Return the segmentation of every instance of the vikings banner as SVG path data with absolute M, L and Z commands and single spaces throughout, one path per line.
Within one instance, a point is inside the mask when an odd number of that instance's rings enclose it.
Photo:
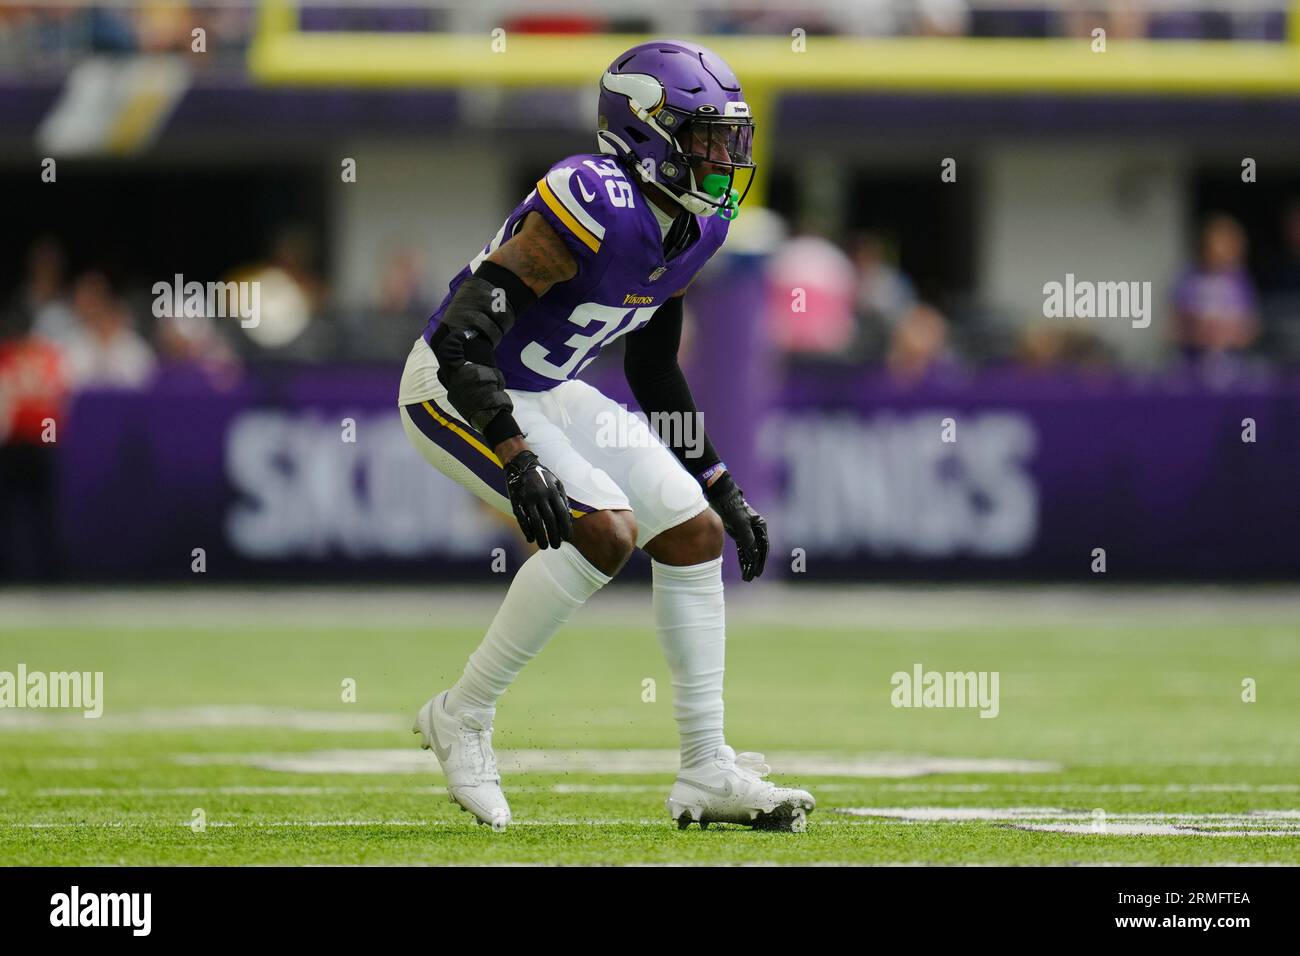
M 934 384 L 901 385 L 873 372 L 816 370 L 772 375 L 762 400 L 697 388 L 706 427 L 751 499 L 768 517 L 774 539 L 768 574 L 803 581 L 971 578 L 1053 579 L 1078 583 L 1181 578 L 1295 579 L 1300 572 L 1297 476 L 1300 472 L 1300 381 L 1281 381 L 1238 391 L 1212 391 L 1178 377 L 1140 381 L 991 371 Z M 396 412 L 396 368 L 318 367 L 246 370 L 239 384 L 219 390 L 185 376 L 164 375 L 148 392 L 87 392 L 77 399 L 59 433 L 56 482 L 62 566 L 72 580 L 489 580 L 526 553 L 515 525 L 436 472 L 410 447 Z M 594 367 L 589 379 L 619 401 L 629 401 L 614 364 Z

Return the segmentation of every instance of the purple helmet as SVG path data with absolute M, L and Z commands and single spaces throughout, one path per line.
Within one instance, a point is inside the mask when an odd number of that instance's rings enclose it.
M 696 44 L 666 39 L 641 44 L 620 55 L 602 76 L 597 135 L 601 152 L 619 157 L 643 182 L 661 190 L 691 213 L 732 218 L 752 183 L 755 168 L 752 159 L 753 122 L 735 73 L 716 54 Z M 737 172 L 748 170 L 741 191 L 736 189 Z

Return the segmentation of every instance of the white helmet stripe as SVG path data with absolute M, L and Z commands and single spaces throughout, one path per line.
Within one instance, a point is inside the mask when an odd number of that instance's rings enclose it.
M 658 110 L 663 104 L 666 94 L 660 81 L 651 75 L 634 73 L 622 74 L 607 73 L 602 76 L 602 84 L 607 90 L 627 97 L 633 106 L 652 113 Z
M 673 136 L 661 126 L 654 116 L 662 107 L 666 100 L 666 93 L 659 81 L 655 77 L 645 74 L 614 74 L 606 72 L 602 78 L 602 85 L 611 92 L 617 93 L 628 98 L 630 108 L 649 128 L 675 147 L 676 142 Z

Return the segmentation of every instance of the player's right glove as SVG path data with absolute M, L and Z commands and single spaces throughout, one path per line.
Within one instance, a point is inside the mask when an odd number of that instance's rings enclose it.
M 563 485 L 558 478 L 541 464 L 536 454 L 526 449 L 515 454 L 504 467 L 507 481 L 507 490 L 514 514 L 528 542 L 536 541 L 540 549 L 559 548 L 562 541 L 572 541 L 573 526 Z
M 769 548 L 769 540 L 766 522 L 745 500 L 743 492 L 729 474 L 725 473 L 706 489 L 706 496 L 711 506 L 721 519 L 727 534 L 735 541 L 743 581 L 748 582 L 762 574 Z

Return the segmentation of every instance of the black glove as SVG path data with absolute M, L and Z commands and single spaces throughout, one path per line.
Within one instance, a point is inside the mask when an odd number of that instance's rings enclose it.
M 748 582 L 762 574 L 769 548 L 769 542 L 766 521 L 748 505 L 742 491 L 729 474 L 724 474 L 705 490 L 712 507 L 720 517 L 727 533 L 736 542 L 743 581 Z
M 566 494 L 560 480 L 540 463 L 536 454 L 529 450 L 518 452 L 504 467 L 507 481 L 507 488 L 514 514 L 528 542 L 535 541 L 542 550 L 548 547 L 558 548 L 562 541 L 572 541 L 573 527 Z

